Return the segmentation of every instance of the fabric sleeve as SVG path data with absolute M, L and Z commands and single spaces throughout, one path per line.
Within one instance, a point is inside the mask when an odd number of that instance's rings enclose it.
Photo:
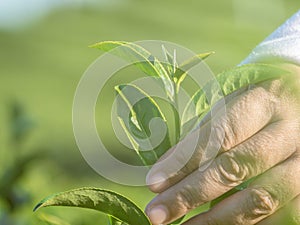
M 249 56 L 245 60 L 240 63 L 240 65 L 251 63 L 260 62 L 264 62 L 272 60 L 279 60 L 289 62 L 300 65 L 300 10 L 289 19 L 269 36 L 253 50 Z

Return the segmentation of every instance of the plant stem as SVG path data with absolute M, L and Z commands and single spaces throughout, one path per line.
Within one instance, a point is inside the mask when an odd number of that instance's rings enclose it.
M 173 105 L 174 103 L 173 107 L 176 109 L 173 109 L 174 118 L 175 126 L 175 144 L 177 144 L 178 143 L 180 139 L 181 127 L 180 119 L 178 111 L 178 96 L 177 91 L 175 91 L 174 96 L 174 100 Z M 173 82 L 174 87 L 175 89 L 176 85 L 174 81 Z

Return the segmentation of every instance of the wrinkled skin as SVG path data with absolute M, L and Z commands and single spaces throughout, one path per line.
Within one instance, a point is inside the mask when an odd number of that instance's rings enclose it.
M 300 67 L 290 64 L 281 64 L 294 74 L 292 82 L 287 82 L 285 78 L 265 82 L 246 88 L 226 97 L 226 114 L 221 110 L 222 106 L 217 105 L 212 109 L 216 112 L 213 118 L 207 117 L 202 121 L 200 128 L 181 141 L 176 147 L 181 149 L 182 155 L 178 154 L 173 160 L 163 161 L 174 152 L 175 147 L 168 151 L 159 162 L 155 164 L 149 173 L 147 179 L 150 190 L 159 194 L 147 205 L 146 212 L 154 225 L 161 224 L 167 224 L 179 218 L 195 208 L 218 197 L 234 187 L 253 177 L 257 177 L 247 188 L 232 195 L 220 202 L 208 211 L 200 214 L 186 221 L 183 225 L 265 225 L 300 224 L 300 93 Z M 205 167 L 201 166 L 201 159 L 204 153 L 207 142 L 207 138 L 211 133 L 215 138 L 214 142 L 219 143 L 221 147 L 217 156 Z M 197 134 L 199 138 L 198 145 L 191 159 L 178 171 L 171 171 L 171 163 L 180 163 L 185 162 L 184 149 Z

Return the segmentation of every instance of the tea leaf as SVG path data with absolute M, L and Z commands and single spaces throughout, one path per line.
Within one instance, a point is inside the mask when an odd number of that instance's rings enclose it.
M 109 52 L 120 57 L 129 62 L 132 63 L 149 76 L 153 76 L 160 77 L 164 84 L 168 96 L 172 101 L 174 98 L 174 85 L 168 73 L 158 59 L 157 59 L 149 52 L 145 49 L 140 46 L 133 43 L 122 41 L 104 41 L 90 46 L 90 47 L 99 49 L 103 51 Z
M 166 64 L 164 64 L 166 68 L 170 75 L 170 77 L 174 77 L 175 72 L 178 67 L 176 59 L 176 49 L 174 49 L 173 56 L 172 56 L 164 46 L 165 45 L 162 45 L 162 49 L 166 59 L 168 63 Z
M 172 222 L 171 224 L 175 224 L 173 225 L 178 224 L 182 223 L 183 220 L 185 216 L 183 216 L 178 219 Z
M 230 70 L 225 71 L 216 76 L 215 80 L 210 81 L 201 89 L 194 94 L 184 110 L 182 118 L 182 135 L 184 135 L 194 127 L 198 122 L 200 117 L 207 113 L 212 105 L 214 105 L 217 101 L 226 96 L 241 88 L 251 84 L 256 84 L 267 80 L 279 78 L 289 72 L 277 66 L 265 64 L 250 64 L 237 67 Z
M 129 225 L 126 223 L 121 221 L 110 215 L 108 215 L 108 219 L 109 225 Z
M 137 86 L 130 84 L 125 85 L 120 85 L 115 88 L 120 97 L 117 99 L 118 109 L 117 111 L 120 123 L 133 147 L 142 160 L 145 165 L 151 165 L 155 163 L 161 155 L 165 153 L 171 146 L 169 136 L 168 128 L 166 124 L 166 119 L 156 102 L 152 98 L 139 88 Z
M 196 65 L 203 61 L 204 60 L 212 54 L 214 54 L 214 52 L 206 52 L 208 53 L 203 53 L 196 55 L 182 63 L 176 71 L 174 75 L 174 78 L 176 82 L 177 88 L 176 90 L 178 91 L 180 87 L 181 84 L 186 77 L 187 76 L 187 72 Z
M 34 209 L 34 211 L 43 207 L 54 206 L 66 206 L 86 208 L 93 209 L 105 213 L 114 217 L 121 221 L 122 221 L 131 225 L 150 225 L 148 218 L 140 208 L 130 200 L 121 195 L 111 191 L 95 188 L 81 188 L 59 193 L 48 197 L 41 201 Z
M 42 221 L 50 225 L 71 225 L 65 221 L 64 221 L 58 217 L 57 217 L 53 215 L 42 213 L 44 214 L 39 214 L 38 218 Z
M 174 64 L 175 66 L 176 61 L 174 56 L 171 55 L 165 47 L 166 46 L 162 45 L 162 50 L 165 56 L 165 57 L 169 64 L 173 66 Z M 175 50 L 174 51 L 175 53 Z

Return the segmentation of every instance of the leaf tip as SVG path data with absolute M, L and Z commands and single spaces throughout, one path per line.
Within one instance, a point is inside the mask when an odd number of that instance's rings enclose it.
M 87 46 L 90 48 L 96 48 L 98 44 L 99 43 L 95 43 Z
M 103 45 L 112 43 L 114 41 L 102 41 L 100 42 L 99 42 L 92 44 L 87 47 L 92 48 L 100 48 L 100 50 Z
M 33 212 L 36 212 L 40 207 L 41 209 L 41 207 L 43 204 L 43 202 L 38 203 L 35 207 L 34 206 Z
M 117 93 L 121 92 L 122 88 L 123 90 L 124 85 L 117 85 L 115 86 L 114 87 L 115 91 L 119 92 Z
M 209 52 L 205 52 L 207 53 L 200 54 L 200 58 L 203 60 L 216 53 L 215 51 L 211 51 Z

